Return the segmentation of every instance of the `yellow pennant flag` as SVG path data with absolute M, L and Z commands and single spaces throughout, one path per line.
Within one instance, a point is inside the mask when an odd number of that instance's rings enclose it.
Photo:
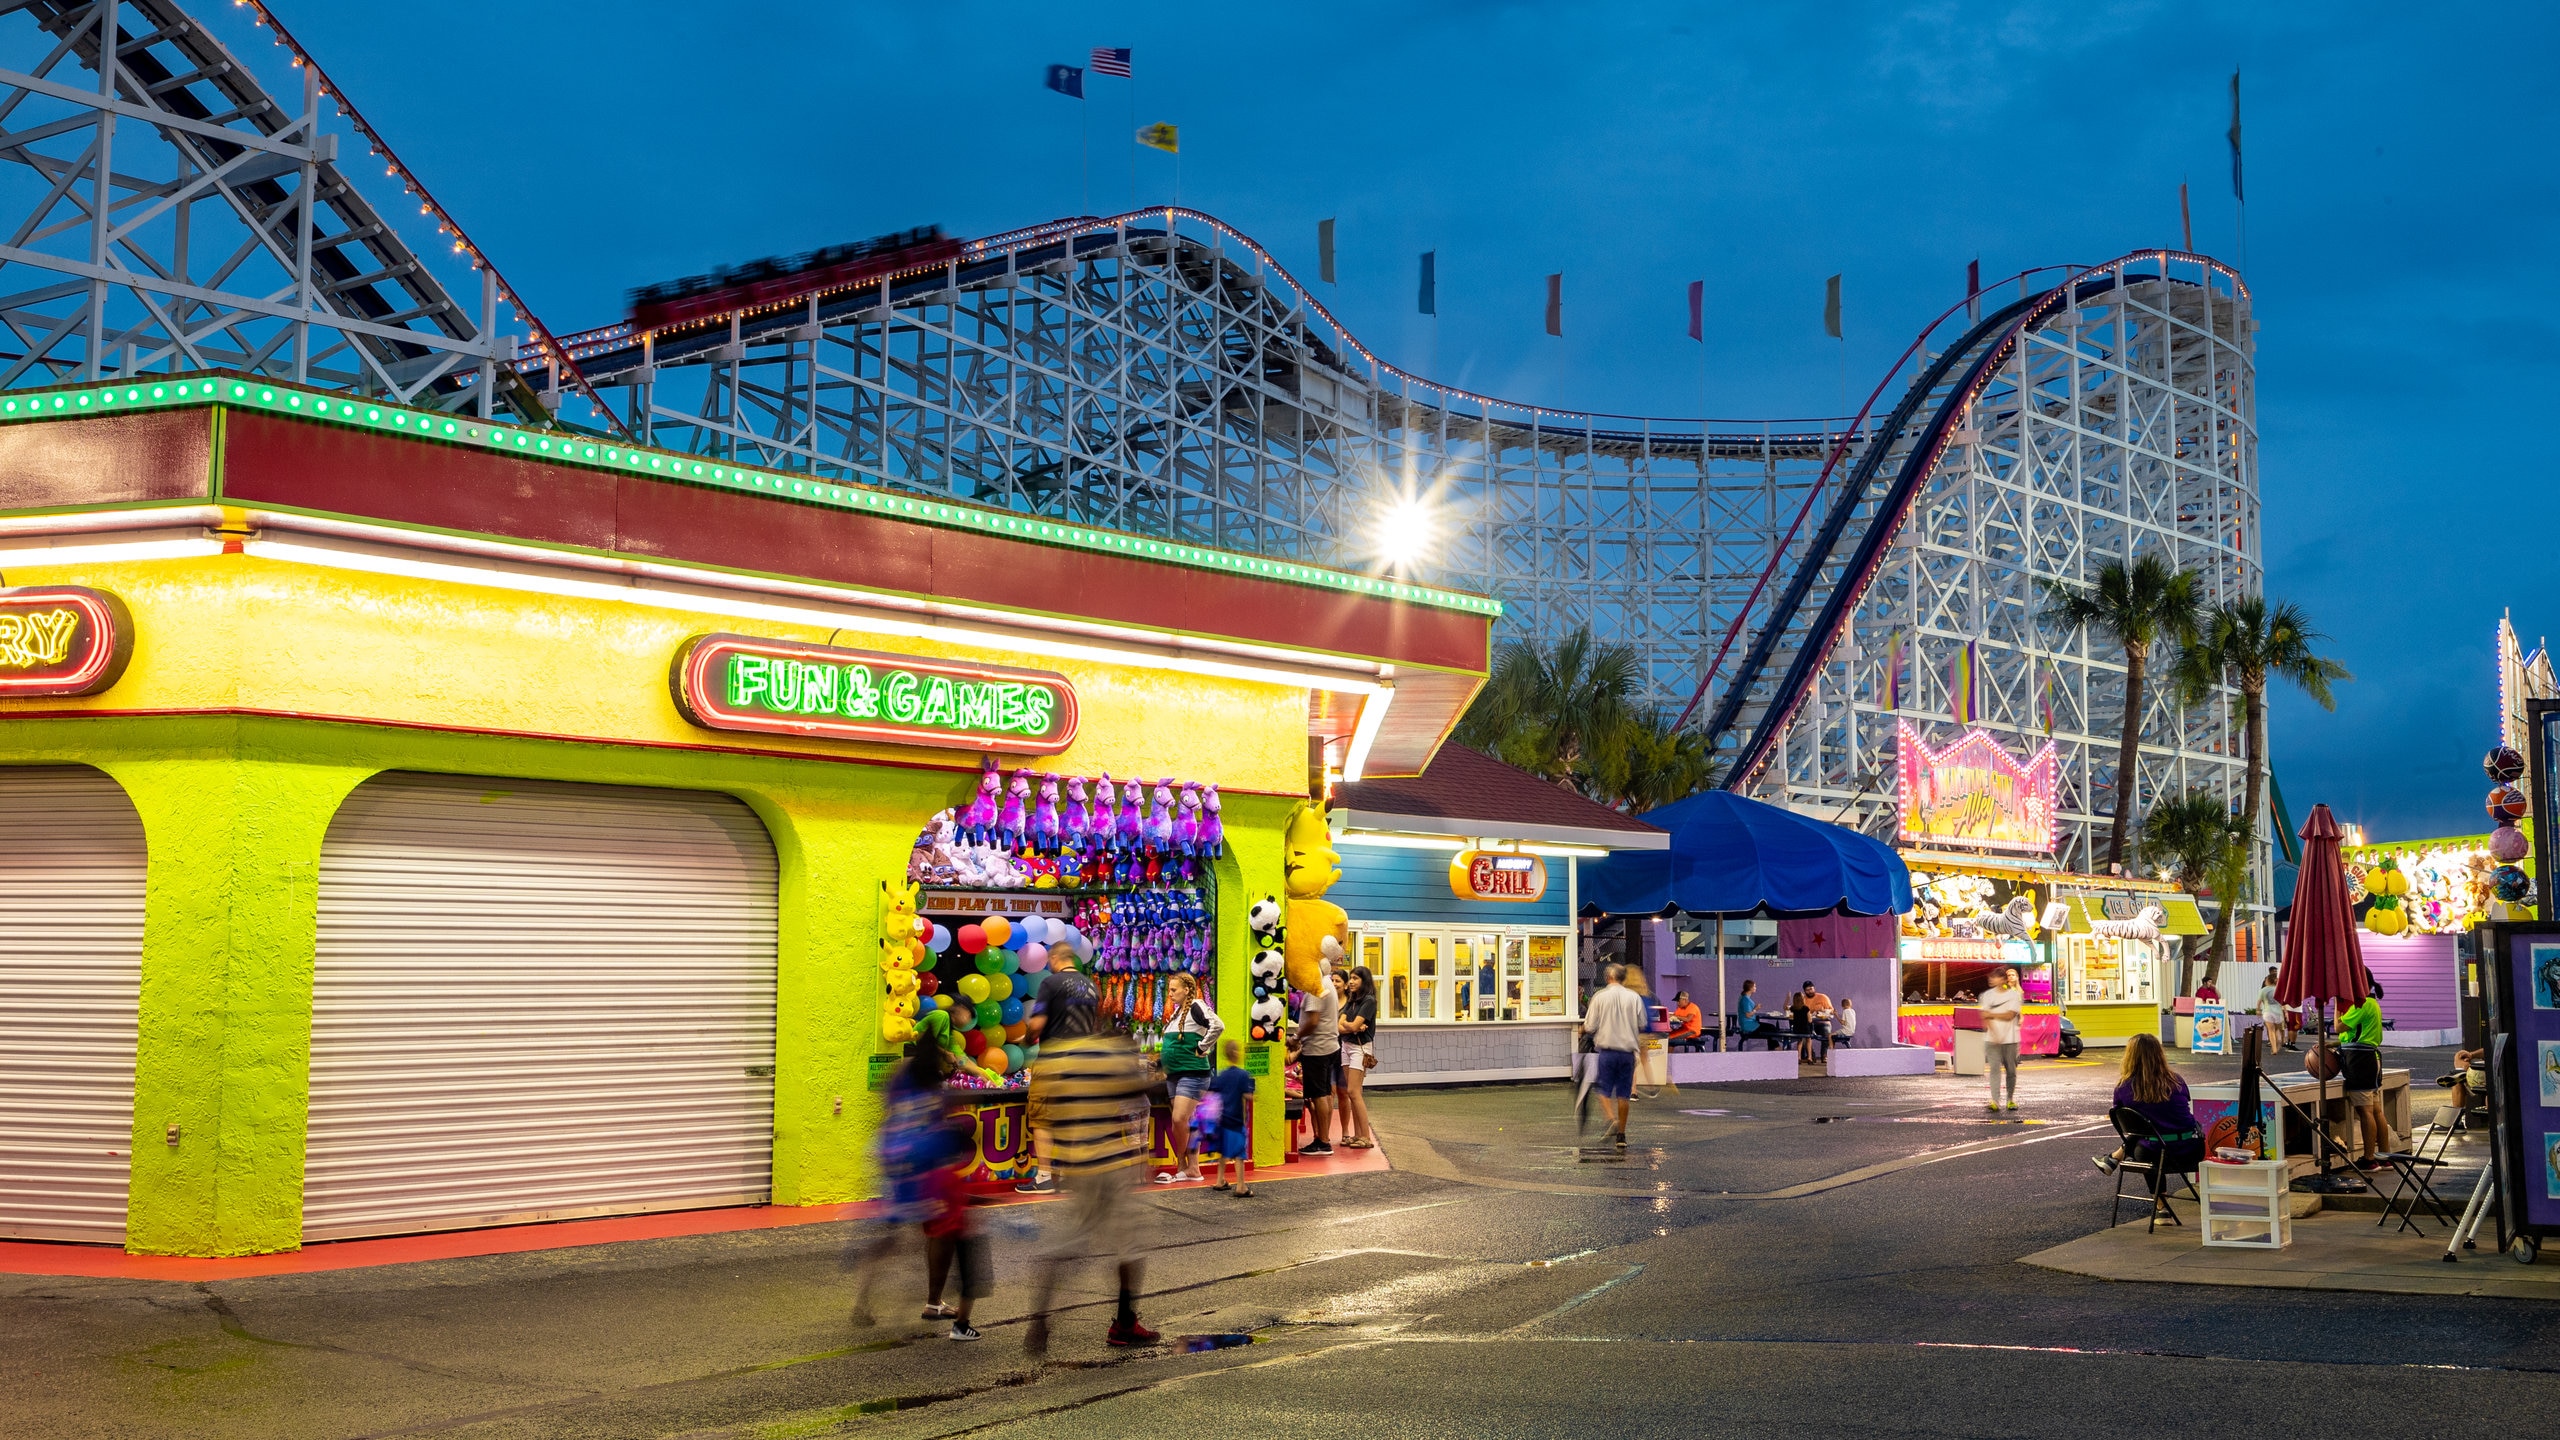
M 1158 123 L 1141 128 L 1135 136 L 1139 143 L 1164 152 L 1178 154 L 1179 150 L 1177 126 L 1167 123 Z

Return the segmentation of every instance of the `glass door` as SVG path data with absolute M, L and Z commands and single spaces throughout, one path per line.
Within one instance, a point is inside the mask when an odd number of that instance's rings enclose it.
M 1467 936 L 1473 943 L 1475 1020 L 1490 1022 L 1502 1017 L 1503 989 L 1501 973 L 1503 940 L 1498 934 Z
M 1372 971 L 1384 977 L 1384 1019 L 1413 1019 L 1412 934 L 1407 931 L 1391 931 L 1385 936 L 1386 956 L 1385 969 Z
M 1439 1003 L 1443 988 L 1440 972 L 1440 936 L 1430 932 L 1410 932 L 1413 949 L 1413 966 L 1415 978 L 1415 1002 L 1411 1018 L 1418 1020 L 1432 1020 L 1440 1018 Z
M 1502 939 L 1502 986 L 1500 1018 L 1506 1021 L 1524 1019 L 1526 976 L 1526 936 L 1509 936 Z
M 1448 937 L 1453 993 L 1452 1015 L 1456 1021 L 1467 1022 L 1477 1019 L 1477 1001 L 1476 936 L 1460 934 Z

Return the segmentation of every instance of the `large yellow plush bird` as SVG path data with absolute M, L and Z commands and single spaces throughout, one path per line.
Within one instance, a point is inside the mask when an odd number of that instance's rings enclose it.
M 1284 888 L 1287 897 L 1283 949 L 1289 985 L 1304 993 L 1317 994 L 1323 981 L 1324 941 L 1333 940 L 1335 956 L 1343 955 L 1348 943 L 1348 915 L 1342 908 L 1321 898 L 1342 874 L 1322 806 L 1310 803 L 1297 807 L 1284 828 Z

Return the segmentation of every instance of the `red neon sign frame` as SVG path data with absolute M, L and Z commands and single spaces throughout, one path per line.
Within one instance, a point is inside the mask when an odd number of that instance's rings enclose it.
M 711 729 L 1032 755 L 1057 753 L 1070 747 L 1080 726 L 1077 698 L 1067 677 L 1050 672 L 713 633 L 690 640 L 678 652 L 670 673 L 675 705 L 692 724 Z
M 130 614 L 120 599 L 104 591 L 69 586 L 0 587 L 0 698 L 83 696 L 103 691 L 120 679 L 130 659 L 134 634 Z
M 2059 814 L 2059 752 L 2050 740 L 2023 765 L 1985 730 L 1973 729 L 1945 749 L 1931 748 L 1907 720 L 1897 724 L 1898 834 L 1903 841 L 2047 855 L 2053 850 Z

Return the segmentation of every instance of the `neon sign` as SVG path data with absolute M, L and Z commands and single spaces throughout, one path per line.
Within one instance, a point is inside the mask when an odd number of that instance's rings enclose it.
M 2023 766 L 1984 730 L 1974 729 L 1943 751 L 1931 748 L 1907 720 L 1897 727 L 1898 790 L 1901 840 L 2041 854 L 2052 851 L 2058 815 L 2059 754 L 2050 740 Z
M 132 623 L 125 605 L 110 593 L 78 587 L 20 587 L 0 589 L 0 698 L 89 695 L 111 687 L 125 671 L 132 649 Z
M 679 650 L 670 676 L 676 704 L 689 721 L 704 728 L 1032 754 L 1054 753 L 1068 748 L 1079 726 L 1076 696 L 1067 678 L 1053 673 L 753 638 L 729 633 L 697 637 Z
M 1540 857 L 1507 852 L 1470 850 L 1457 853 L 1449 865 L 1449 882 L 1454 895 L 1463 899 L 1511 902 L 1532 902 L 1542 898 L 1547 886 L 1547 871 Z

